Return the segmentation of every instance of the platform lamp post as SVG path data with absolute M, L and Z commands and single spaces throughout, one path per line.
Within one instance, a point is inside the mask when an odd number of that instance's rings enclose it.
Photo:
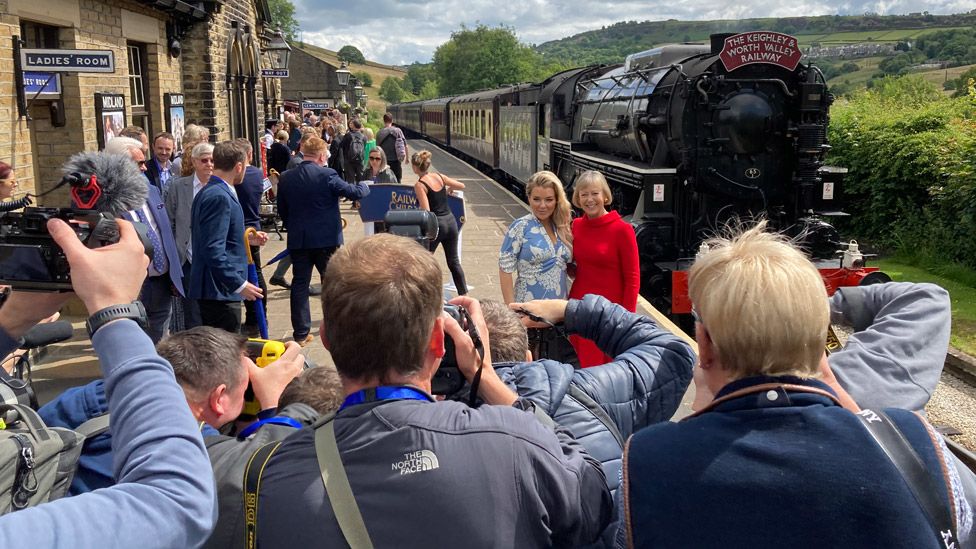
M 348 69 L 347 62 L 343 61 L 339 69 L 336 70 L 336 75 L 339 86 L 341 90 L 341 102 L 345 103 L 346 101 L 345 90 L 349 83 L 351 73 Z
M 277 30 L 273 33 L 270 41 L 264 49 L 268 55 L 270 64 L 272 69 L 287 69 L 289 62 L 291 52 L 291 48 L 285 39 L 281 30 Z

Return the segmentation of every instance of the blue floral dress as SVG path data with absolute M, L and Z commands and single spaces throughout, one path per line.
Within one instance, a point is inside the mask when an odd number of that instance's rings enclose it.
M 517 302 L 523 302 L 535 299 L 566 299 L 568 294 L 567 273 L 567 265 L 572 259 L 571 249 L 557 236 L 554 244 L 545 229 L 532 213 L 514 221 L 509 228 L 502 243 L 499 256 L 499 266 L 502 271 L 515 274 L 514 297 Z

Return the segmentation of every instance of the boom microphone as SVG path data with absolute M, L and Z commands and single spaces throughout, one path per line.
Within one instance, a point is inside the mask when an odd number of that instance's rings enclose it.
M 118 217 L 129 211 L 141 208 L 146 201 L 148 190 L 148 181 L 138 167 L 127 155 L 98 152 L 82 152 L 72 156 L 62 167 L 65 178 L 75 186 L 84 185 L 93 175 L 101 192 L 92 209 L 111 214 Z

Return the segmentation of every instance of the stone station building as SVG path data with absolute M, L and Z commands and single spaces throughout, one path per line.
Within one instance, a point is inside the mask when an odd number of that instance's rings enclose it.
M 112 94 L 113 102 L 124 96 L 124 125 L 140 125 L 151 135 L 193 122 L 208 128 L 214 141 L 245 136 L 257 147 L 266 117 L 277 117 L 281 107 L 280 82 L 260 77 L 260 68 L 271 68 L 263 49 L 271 38 L 270 15 L 267 0 L 0 0 L 0 159 L 12 165 L 22 191 L 40 193 L 56 185 L 61 177 L 60 166 L 73 152 L 97 150 L 113 128 L 111 117 L 100 116 L 101 94 Z M 60 73 L 61 94 L 34 98 L 32 93 L 18 94 L 16 43 L 18 36 L 22 48 L 112 50 L 115 62 L 115 73 Z M 60 190 L 40 200 L 42 205 L 67 206 L 67 190 Z M 182 98 L 183 110 L 174 109 Z

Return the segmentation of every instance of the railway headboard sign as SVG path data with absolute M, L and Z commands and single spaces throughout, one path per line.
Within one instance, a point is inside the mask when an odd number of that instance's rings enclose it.
M 764 31 L 756 31 L 737 34 L 726 38 L 720 56 L 722 62 L 726 70 L 730 72 L 743 66 L 757 63 L 777 65 L 791 71 L 795 70 L 802 56 L 796 38 L 786 34 Z
M 359 213 L 362 221 L 367 222 L 383 221 L 387 212 L 393 210 L 416 210 L 420 208 L 413 186 L 397 184 L 370 184 L 370 193 L 361 199 Z M 463 225 L 465 218 L 463 197 L 448 195 L 448 205 L 457 222 L 459 230 Z
M 57 49 L 21 49 L 22 70 L 27 71 L 69 72 L 88 73 L 115 73 L 114 53 L 112 50 L 79 50 Z

